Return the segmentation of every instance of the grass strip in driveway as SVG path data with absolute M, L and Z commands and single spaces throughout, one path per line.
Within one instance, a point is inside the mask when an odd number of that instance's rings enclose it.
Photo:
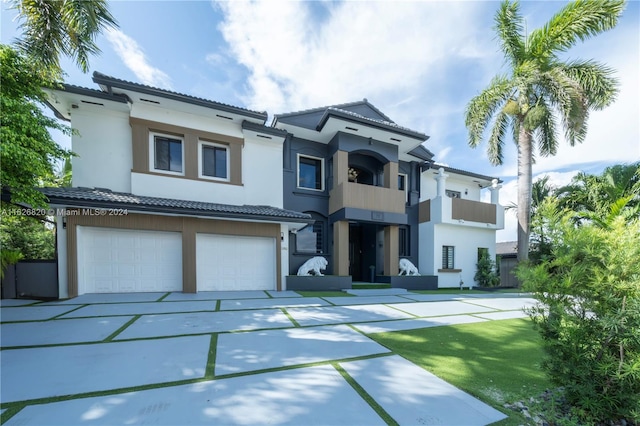
M 123 331 L 138 319 L 142 316 L 140 315 L 136 315 L 128 321 L 114 332 L 106 338 L 105 337 L 104 341 L 109 342 L 111 341 Z M 68 320 L 66 321 L 70 321 L 72 320 Z M 97 317 L 100 318 L 102 317 Z
M 551 386 L 540 366 L 543 356 L 543 352 L 538 334 L 533 330 L 531 322 L 527 319 L 516 319 L 512 320 L 495 321 L 374 334 L 368 335 L 372 339 L 457 387 L 477 397 L 496 408 L 501 408 L 505 402 L 512 402 L 537 396 Z M 512 413 L 509 418 L 497 423 L 501 425 L 518 425 L 527 422 L 518 414 Z
M 364 401 L 368 403 L 375 412 L 390 426 L 400 426 L 364 389 L 361 385 L 356 382 L 345 370 L 343 367 L 336 362 L 332 364 L 334 368 L 338 371 L 347 382 L 360 396 Z

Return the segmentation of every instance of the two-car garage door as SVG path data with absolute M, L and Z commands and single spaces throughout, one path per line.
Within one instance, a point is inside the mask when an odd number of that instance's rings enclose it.
M 183 291 L 182 234 L 178 232 L 144 231 L 90 227 L 78 227 L 77 238 L 78 268 L 78 294 L 89 293 L 176 291 Z M 208 234 L 196 234 L 196 285 L 198 291 L 247 290 L 274 290 L 276 286 L 276 255 L 274 238 L 246 236 L 232 236 Z

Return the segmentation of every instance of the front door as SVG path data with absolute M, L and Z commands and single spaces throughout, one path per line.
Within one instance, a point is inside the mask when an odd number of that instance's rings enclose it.
M 362 227 L 358 224 L 350 223 L 349 228 L 349 272 L 352 277 L 352 281 L 363 281 L 362 272 Z
M 373 224 L 363 223 L 351 223 L 349 229 L 350 273 L 353 281 L 371 282 L 371 271 L 373 266 L 375 274 L 380 271 L 375 271 L 378 247 L 377 240 L 377 234 L 378 226 Z

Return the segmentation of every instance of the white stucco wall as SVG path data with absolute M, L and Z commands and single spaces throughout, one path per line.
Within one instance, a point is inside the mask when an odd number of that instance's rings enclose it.
M 209 115 L 205 116 L 194 113 L 188 113 L 180 111 L 171 110 L 140 102 L 132 104 L 131 117 L 137 118 L 193 129 L 232 136 L 242 138 L 243 136 L 240 121 L 231 121 L 221 118 L 216 118 L 214 114 L 209 111 Z
M 72 137 L 72 151 L 78 155 L 72 158 L 72 166 L 73 170 L 72 183 L 74 187 L 93 187 L 108 188 L 114 191 L 123 192 L 131 192 L 132 146 L 132 134 L 127 113 L 112 111 L 108 110 L 103 107 L 81 104 L 79 108 L 73 110 L 71 126 L 79 133 Z
M 444 172 L 448 175 L 445 186 L 446 190 L 450 190 L 460 192 L 461 198 L 474 201 L 481 201 L 482 191 L 477 182 L 473 182 L 473 178 L 466 176 L 457 175 L 450 172 Z M 421 185 L 420 201 L 424 201 L 436 197 L 437 193 L 437 183 L 435 179 L 438 170 L 430 170 L 423 171 L 420 177 L 421 181 L 420 185 Z
M 242 185 L 235 185 L 222 182 L 176 178 L 169 175 L 165 176 L 131 172 L 131 192 L 137 195 L 190 200 L 235 205 L 265 205 L 283 208 L 282 173 L 282 143 L 268 140 L 264 142 L 251 137 L 247 137 L 242 152 Z
M 476 285 L 473 279 L 476 269 L 478 248 L 488 248 L 491 257 L 495 258 L 495 230 L 447 224 L 438 224 L 424 223 L 419 226 L 420 237 L 420 270 L 424 275 L 438 275 L 438 284 L 439 288 L 452 287 L 459 287 L 460 278 L 464 281 L 465 286 Z M 462 270 L 459 272 L 438 272 L 442 265 L 442 246 L 454 246 L 454 268 Z

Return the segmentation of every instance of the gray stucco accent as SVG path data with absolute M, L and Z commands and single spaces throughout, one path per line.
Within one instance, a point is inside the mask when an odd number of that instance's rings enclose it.
M 337 132 L 333 139 L 329 143 L 329 150 L 328 155 L 331 156 L 338 150 L 348 152 L 366 152 L 376 157 L 384 163 L 389 161 L 398 162 L 398 147 L 392 144 L 383 142 L 373 139 L 342 132 Z
M 330 215 L 329 219 L 329 223 L 332 224 L 337 221 L 348 220 L 383 225 L 408 225 L 408 215 L 401 213 L 384 212 L 345 207 Z
M 365 117 L 355 113 L 334 108 L 328 108 L 324 113 L 320 121 L 316 127 L 316 130 L 320 131 L 331 117 L 349 122 L 395 133 L 413 138 L 421 141 L 425 141 L 429 138 L 427 135 L 399 126 L 394 123 L 376 120 Z

